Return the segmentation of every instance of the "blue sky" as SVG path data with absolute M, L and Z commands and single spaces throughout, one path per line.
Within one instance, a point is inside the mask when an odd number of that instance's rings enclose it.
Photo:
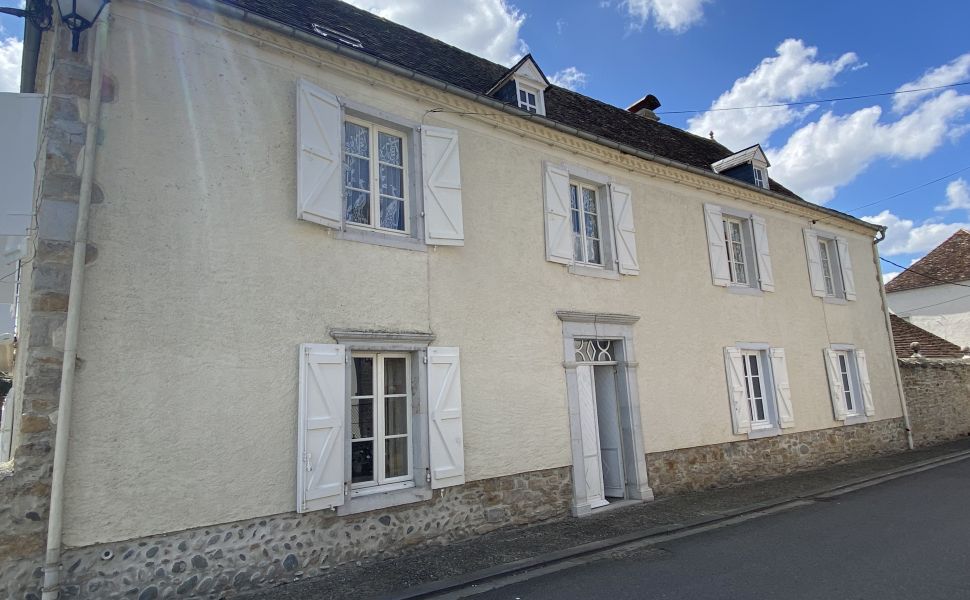
M 658 112 L 785 102 L 819 101 L 811 105 L 788 108 L 687 114 L 661 114 L 664 122 L 702 134 L 713 130 L 718 140 L 736 149 L 757 141 L 766 148 L 774 177 L 808 199 L 890 226 L 889 238 L 879 246 L 884 256 L 906 266 L 961 226 L 970 227 L 970 169 L 889 201 L 882 199 L 970 166 L 970 85 L 926 94 L 912 94 L 826 103 L 820 99 L 894 91 L 904 86 L 936 85 L 970 81 L 970 2 L 928 0 L 919 4 L 870 0 L 797 2 L 756 0 L 589 0 L 555 3 L 542 0 L 350 0 L 357 5 L 498 62 L 510 63 L 529 50 L 547 74 L 587 95 L 624 107 L 650 92 L 664 103 Z M 0 15 L 0 91 L 11 91 L 17 45 L 23 26 L 21 20 Z M 18 0 L 0 0 L 0 5 L 15 6 Z

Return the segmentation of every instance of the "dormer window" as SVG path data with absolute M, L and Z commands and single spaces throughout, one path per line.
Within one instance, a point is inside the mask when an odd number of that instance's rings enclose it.
M 487 94 L 530 113 L 541 115 L 546 115 L 544 93 L 550 84 L 531 56 L 527 55 L 514 66 L 489 90 Z
M 767 169 L 770 165 L 760 145 L 752 146 L 718 161 L 711 165 L 714 172 L 764 189 L 769 189 L 769 180 Z

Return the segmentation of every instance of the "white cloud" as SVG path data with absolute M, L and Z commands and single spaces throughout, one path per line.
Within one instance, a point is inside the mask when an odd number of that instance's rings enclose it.
M 703 5 L 712 0 L 625 0 L 619 6 L 625 9 L 632 21 L 632 26 L 637 29 L 641 29 L 652 20 L 656 29 L 672 31 L 678 33 L 685 31 L 703 18 Z M 600 6 L 609 6 L 608 3 L 601 2 Z
M 566 20 L 559 18 L 555 23 L 558 35 L 562 35 L 565 27 L 567 24 Z
M 801 39 L 787 39 L 776 48 L 776 55 L 765 59 L 749 74 L 736 80 L 730 90 L 724 93 L 712 104 L 711 108 L 721 108 L 773 104 L 800 100 L 835 84 L 835 77 L 846 68 L 857 64 L 858 58 L 855 53 L 849 52 L 830 62 L 816 60 L 818 48 L 805 45 Z M 758 143 L 764 144 L 772 133 L 782 127 L 803 118 L 815 109 L 815 105 L 799 108 L 785 107 L 709 112 L 703 113 L 688 120 L 689 130 L 703 136 L 714 130 L 716 140 L 730 148 L 739 149 Z
M 918 79 L 900 86 L 897 91 L 949 85 L 967 80 L 970 75 L 970 53 L 962 55 L 945 65 L 928 70 Z M 909 108 L 926 96 L 937 93 L 933 91 L 924 91 L 895 95 L 893 103 L 894 111 L 901 112 Z
M 587 74 L 577 69 L 576 67 L 570 66 L 555 73 L 548 79 L 552 84 L 572 90 L 575 90 L 584 87 L 587 82 Z
M 898 271 L 896 272 L 883 273 L 882 278 L 884 286 L 886 284 L 900 274 Z
M 878 158 L 892 158 L 908 160 L 922 158 L 933 152 L 947 139 L 956 123 L 970 108 L 970 95 L 961 95 L 951 89 L 920 104 L 914 111 L 891 123 L 881 123 L 882 109 L 877 106 L 868 107 L 840 117 L 828 111 L 817 121 L 804 126 L 795 132 L 781 149 L 769 151 L 773 167 L 771 175 L 812 202 L 823 203 L 835 196 L 836 188 L 850 182 Z
M 913 220 L 901 218 L 888 210 L 884 210 L 877 215 L 861 217 L 863 220 L 887 227 L 886 238 L 880 245 L 880 253 L 886 256 L 905 254 L 923 254 L 934 248 L 959 229 L 970 227 L 969 223 L 944 223 L 925 221 L 917 227 Z
M 947 202 L 946 204 L 935 207 L 935 211 L 970 210 L 970 186 L 965 179 L 960 178 L 949 183 L 946 189 Z
M 351 4 L 485 58 L 509 66 L 513 64 L 527 52 L 527 46 L 519 37 L 519 32 L 527 16 L 504 0 L 346 0 Z
M 4 39 L 0 40 L 0 92 L 19 92 L 20 86 L 20 76 L 23 47 L 22 41 L 13 37 L 9 37 Z

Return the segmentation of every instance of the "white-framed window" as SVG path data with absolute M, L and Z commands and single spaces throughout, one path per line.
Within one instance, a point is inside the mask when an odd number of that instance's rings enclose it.
M 599 191 L 595 187 L 571 180 L 569 185 L 570 195 L 570 208 L 573 231 L 574 260 L 579 263 L 597 266 L 603 266 L 603 260 L 601 226 L 601 210 L 599 204 Z
M 725 348 L 725 367 L 727 376 L 734 433 L 758 437 L 780 433 L 780 429 L 793 426 L 794 422 L 785 350 L 781 348 L 772 348 L 767 344 L 738 343 L 740 345 Z
M 412 394 L 410 369 L 411 357 L 405 353 L 373 353 L 355 352 L 352 356 L 353 371 L 350 402 L 351 406 L 351 486 L 355 493 L 370 492 L 413 485 L 411 435 Z
M 298 83 L 297 122 L 298 165 L 297 170 L 297 218 L 337 230 L 337 238 L 401 248 L 423 250 L 428 245 L 464 245 L 458 131 L 414 122 L 335 95 L 301 79 Z
M 807 228 L 804 232 L 810 280 L 813 295 L 828 301 L 839 303 L 856 299 L 854 277 L 848 242 L 846 238 L 829 233 Z
M 774 291 L 773 271 L 768 241 L 766 220 L 760 216 L 735 209 L 706 203 L 704 209 L 713 285 L 726 287 L 734 291 L 749 293 L 753 290 Z
M 753 171 L 755 184 L 763 188 L 768 189 L 769 185 L 766 171 L 762 168 L 758 166 L 753 166 Z
M 864 351 L 847 344 L 834 344 L 823 351 L 835 419 L 849 423 L 863 421 L 875 414 L 867 357 Z
M 342 167 L 344 186 L 345 220 L 350 226 L 371 228 L 385 231 L 407 233 L 409 220 L 408 204 L 407 147 L 404 133 L 356 118 L 346 118 L 344 122 Z
M 517 100 L 519 108 L 534 113 L 539 112 L 539 99 L 538 101 L 539 92 L 537 89 L 518 83 L 517 86 L 518 99 Z
M 636 243 L 636 233 L 631 188 L 612 182 L 607 176 L 579 166 L 554 164 L 546 162 L 543 187 L 545 210 L 546 257 L 548 261 L 567 265 L 570 273 L 614 279 L 622 275 L 637 275 L 639 271 Z
M 297 455 L 297 512 L 336 508 L 339 514 L 352 514 L 430 499 L 433 489 L 464 484 L 464 465 L 459 348 L 427 346 L 433 335 L 418 333 L 390 333 L 383 338 L 370 331 L 334 331 L 330 333 L 340 344 L 302 344 L 300 349 L 298 450 Z

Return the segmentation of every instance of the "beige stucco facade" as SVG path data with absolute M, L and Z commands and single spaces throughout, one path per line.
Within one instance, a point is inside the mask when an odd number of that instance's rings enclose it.
M 114 100 L 103 107 L 96 178 L 105 198 L 92 209 L 90 240 L 98 249 L 84 288 L 76 393 L 66 480 L 64 543 L 80 546 L 293 511 L 295 505 L 298 347 L 302 343 L 332 343 L 330 328 L 431 331 L 437 345 L 461 347 L 466 479 L 470 481 L 572 464 L 559 309 L 640 315 L 635 331 L 644 447 L 648 453 L 745 439 L 732 433 L 722 348 L 741 342 L 764 342 L 787 351 L 795 424 L 789 433 L 843 426 L 834 420 L 821 350 L 835 343 L 852 344 L 868 353 L 877 421 L 902 415 L 870 230 L 742 187 L 635 158 L 508 117 L 425 114 L 434 107 L 460 110 L 473 104 L 336 55 L 201 11 L 198 22 L 181 17 L 191 5 L 113 1 L 107 71 L 115 83 Z M 301 77 L 337 95 L 408 120 L 459 130 L 465 246 L 405 250 L 339 239 L 329 229 L 296 219 L 296 86 Z M 545 260 L 542 179 L 544 160 L 584 166 L 633 189 L 640 274 L 613 280 L 581 276 Z M 777 291 L 756 296 L 735 294 L 712 284 L 702 206 L 706 201 L 753 212 L 766 218 Z M 859 299 L 830 305 L 811 295 L 802 231 L 815 218 L 819 228 L 848 238 Z

